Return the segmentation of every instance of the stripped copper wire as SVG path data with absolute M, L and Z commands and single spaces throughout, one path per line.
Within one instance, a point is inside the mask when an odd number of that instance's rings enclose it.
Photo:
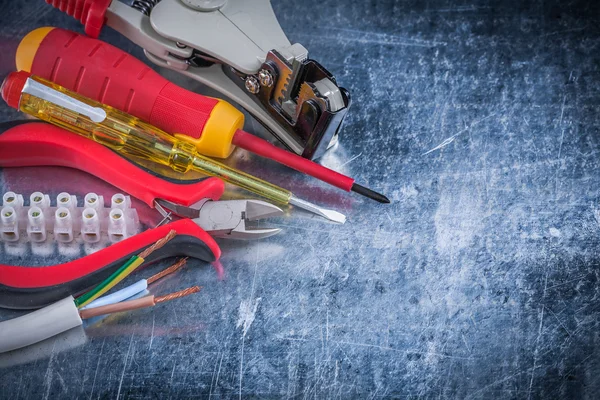
M 154 301 L 156 302 L 154 303 L 159 303 L 168 301 L 187 296 L 191 294 L 199 292 L 202 289 L 198 286 L 194 286 L 183 290 L 166 295 L 162 296 L 155 296 Z
M 165 237 L 160 239 L 152 245 L 151 246 L 147 248 L 138 255 L 138 257 L 144 259 L 146 258 L 155 251 L 159 249 L 165 245 L 177 235 L 177 233 L 175 230 L 171 230 Z
M 195 286 L 163 296 L 156 296 L 150 295 L 141 298 L 103 306 L 101 306 L 89 309 L 80 310 L 79 314 L 82 319 L 87 319 L 98 316 L 144 308 L 151 307 L 157 304 L 187 296 L 191 294 L 196 293 L 201 290 L 199 286 Z
M 146 279 L 148 285 L 170 274 L 175 272 L 181 268 L 185 265 L 188 259 L 187 257 L 182 259 L 181 259 L 171 266 Z

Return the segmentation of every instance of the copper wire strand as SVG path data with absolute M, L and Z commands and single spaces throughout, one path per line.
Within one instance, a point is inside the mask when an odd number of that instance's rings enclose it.
M 146 279 L 148 285 L 164 277 L 165 276 L 175 272 L 181 268 L 185 265 L 188 259 L 187 257 L 182 259 L 181 259 L 171 266 Z
M 97 316 L 115 313 L 137 309 L 142 308 L 151 307 L 155 305 L 154 296 L 150 295 L 138 299 L 120 302 L 120 303 L 111 304 L 107 305 L 84 310 L 80 310 L 79 314 L 82 319 L 88 319 Z
M 84 310 L 80 310 L 79 314 L 82 319 L 87 319 L 102 315 L 110 314 L 144 308 L 151 307 L 159 303 L 168 301 L 187 296 L 191 294 L 199 292 L 201 288 L 199 286 L 195 286 L 183 290 L 162 296 L 149 295 L 135 300 L 124 301 L 119 303 L 102 306 Z
M 143 251 L 138 255 L 138 257 L 144 259 L 146 258 L 155 251 L 161 248 L 165 245 L 177 235 L 177 233 L 175 230 L 171 230 L 164 238 L 160 239 L 152 245 Z
M 157 304 L 159 303 L 168 301 L 187 296 L 191 294 L 199 292 L 202 289 L 198 286 L 194 286 L 189 288 L 176 292 L 162 296 L 155 296 L 154 300 Z

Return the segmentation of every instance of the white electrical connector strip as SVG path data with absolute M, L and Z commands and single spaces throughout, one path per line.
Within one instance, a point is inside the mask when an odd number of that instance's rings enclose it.
M 82 244 L 85 254 L 90 254 L 108 245 L 135 235 L 139 230 L 139 218 L 136 210 L 131 207 L 131 197 L 118 193 L 112 196 L 106 203 L 104 197 L 94 193 L 85 194 L 82 207 L 77 207 L 77 197 L 66 192 L 62 192 L 52 199 L 57 203 L 53 206 L 49 195 L 37 191 L 28 196 L 29 205 L 25 207 L 23 195 L 8 191 L 1 197 L 2 203 L 0 210 L 0 242 L 4 242 L 5 253 L 14 256 L 27 255 L 29 244 L 34 254 L 48 256 L 58 249 L 58 253 L 72 256 L 77 255 Z M 105 204 L 113 207 L 105 209 Z M 113 211 L 111 219 L 109 214 Z
M 146 290 L 147 288 L 147 279 L 143 279 L 131 285 L 113 293 L 101 297 L 93 301 L 79 310 L 83 310 L 97 307 L 111 304 L 115 304 L 128 299 Z
M 5 321 L 0 322 L 0 353 L 6 352 L 24 347 L 41 341 L 83 324 L 72 296 L 69 297 L 43 308 L 20 317 Z

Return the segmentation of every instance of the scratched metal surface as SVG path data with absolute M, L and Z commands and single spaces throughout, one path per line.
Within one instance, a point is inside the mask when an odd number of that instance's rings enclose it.
M 118 316 L 35 347 L 0 357 L 0 397 L 5 398 L 386 398 L 597 398 L 600 389 L 599 308 L 600 65 L 599 10 L 597 2 L 436 0 L 344 2 L 328 0 L 293 2 L 273 1 L 282 26 L 291 39 L 302 43 L 352 92 L 354 101 L 338 147 L 322 161 L 391 196 L 392 205 L 379 205 L 329 188 L 238 152 L 234 161 L 276 182 L 293 186 L 299 196 L 346 212 L 350 222 L 340 227 L 297 211 L 269 223 L 284 228 L 283 234 L 256 243 L 222 242 L 224 276 L 198 261 L 156 289 L 163 293 L 197 283 L 205 288 L 199 295 L 151 309 Z M 34 27 L 52 24 L 80 31 L 77 22 L 40 2 L 4 2 L 0 19 L 0 70 L 3 75 L 12 69 L 17 40 Z M 109 194 L 113 189 L 84 174 L 66 170 L 23 169 L 3 172 L 2 190 L 18 189 L 30 194 L 37 186 L 55 194 L 67 185 L 79 195 L 91 187 Z M 102 37 L 142 58 L 142 51 L 107 28 Z M 16 119 L 17 113 L 0 106 L 0 120 Z M 164 72 L 179 83 L 200 90 L 199 85 Z M 18 316 L 18 312 L 1 310 L 0 319 Z

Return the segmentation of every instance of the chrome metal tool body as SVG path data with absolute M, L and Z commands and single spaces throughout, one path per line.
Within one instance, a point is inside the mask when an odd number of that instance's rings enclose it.
M 155 207 L 164 217 L 163 221 L 170 220 L 173 214 L 181 217 L 190 219 L 213 237 L 247 240 L 265 238 L 279 233 L 281 229 L 275 228 L 254 229 L 246 227 L 247 222 L 283 215 L 283 210 L 265 201 L 245 199 L 241 200 L 212 201 L 208 199 L 204 199 L 190 206 L 185 206 L 157 198 Z

